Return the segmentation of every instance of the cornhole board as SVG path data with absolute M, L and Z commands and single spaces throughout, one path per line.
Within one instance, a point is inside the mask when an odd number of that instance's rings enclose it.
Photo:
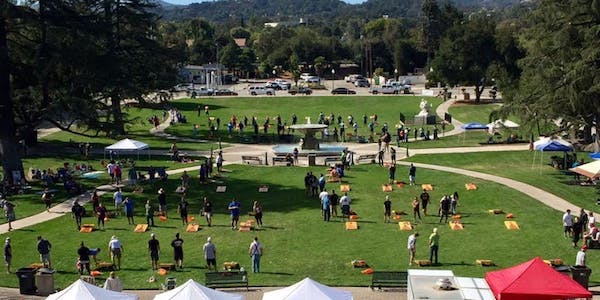
M 32 269 L 38 270 L 39 269 L 44 267 L 45 266 L 41 263 L 30 263 L 28 267 Z
M 381 186 L 383 192 L 392 192 L 392 186 L 388 184 L 385 184 Z
M 168 274 L 168 270 L 167 270 L 163 268 L 159 268 L 159 271 L 158 269 L 157 274 L 163 276 Z
M 410 222 L 408 221 L 402 221 L 398 223 L 400 230 L 405 231 L 409 231 L 413 230 L 413 228 Z
M 494 214 L 502 214 L 504 213 L 502 209 L 492 209 L 487 211 L 489 212 L 487 213 Z
M 258 188 L 258 192 L 263 193 L 265 193 L 269 191 L 269 187 L 267 185 L 263 185 Z
M 431 261 L 427 260 L 415 260 L 415 262 L 418 266 L 422 267 L 426 266 L 430 266 L 431 265 Z
M 255 221 L 256 220 L 250 219 L 249 219 L 245 221 L 246 224 L 252 226 L 254 225 Z
M 100 262 L 95 266 L 95 270 L 112 270 L 113 268 L 113 264 L 109 262 Z
M 514 218 L 514 214 L 512 213 L 508 213 L 506 216 L 507 219 L 511 219 Z
M 148 228 L 148 224 L 137 224 L 134 230 L 134 232 L 141 233 L 146 232 Z
M 422 184 L 421 186 L 423 190 L 429 191 L 433 191 L 434 189 L 432 184 Z
M 396 182 L 396 186 L 399 188 L 404 188 L 405 184 L 404 182 Z
M 504 221 L 505 227 L 509 230 L 516 230 L 521 229 L 516 221 Z
M 495 265 L 492 260 L 486 259 L 477 259 L 476 262 L 476 264 L 483 266 L 493 266 Z
M 175 264 L 173 263 L 159 263 L 159 268 L 161 268 L 167 270 L 175 270 Z
M 186 228 L 186 232 L 197 232 L 199 230 L 200 226 L 201 225 L 195 224 L 188 224 Z
M 563 263 L 562 259 L 558 258 L 554 259 L 543 260 L 547 265 L 555 267 L 556 266 L 562 266 L 563 264 Z
M 462 218 L 462 216 L 458 214 L 454 214 L 456 215 L 453 215 L 450 217 L 454 220 L 458 220 Z
M 354 221 L 348 221 L 350 222 L 345 222 L 345 226 L 346 230 L 357 230 L 358 228 L 358 222 Z
M 217 186 L 216 191 L 218 193 L 222 193 L 226 192 L 227 187 L 225 186 Z
M 450 229 L 455 230 L 462 230 L 464 229 L 463 224 L 458 221 L 452 221 L 448 223 L 450 224 L 449 225 Z
M 466 191 L 467 190 L 477 190 L 477 186 L 473 183 L 469 183 L 465 184 Z
M 80 232 L 85 233 L 90 233 L 94 230 L 95 226 L 95 224 L 83 224 L 81 227 Z
M 193 216 L 188 216 L 187 218 L 187 222 L 193 222 L 195 219 L 195 217 Z
M 159 215 L 159 220 L 163 222 L 165 222 L 169 219 L 165 216 L 161 215 L 160 217 Z
M 396 215 L 393 216 L 393 219 L 396 220 L 400 220 L 401 218 L 401 216 L 396 214 Z
M 340 191 L 343 192 L 349 192 L 351 188 L 351 186 L 349 185 L 340 185 Z
M 252 227 L 248 224 L 244 224 L 242 223 L 239 228 L 239 231 L 242 232 L 247 232 L 251 231 Z

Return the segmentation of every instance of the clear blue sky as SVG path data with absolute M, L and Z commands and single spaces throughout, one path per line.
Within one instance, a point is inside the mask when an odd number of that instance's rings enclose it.
M 188 4 L 196 2 L 206 2 L 202 0 L 163 0 L 163 1 L 175 4 Z M 353 4 L 362 3 L 366 1 L 367 0 L 342 0 L 348 3 Z

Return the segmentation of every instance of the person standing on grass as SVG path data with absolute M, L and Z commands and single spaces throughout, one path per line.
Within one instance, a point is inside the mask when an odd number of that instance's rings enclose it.
M 97 221 L 97 225 L 98 229 L 100 229 L 100 225 L 102 225 L 102 230 L 106 229 L 105 228 L 105 220 L 107 216 L 107 211 L 105 207 L 104 207 L 102 203 L 100 203 L 96 210 Z
M 350 210 L 351 200 L 346 191 L 344 194 L 345 195 L 341 197 L 339 203 L 341 208 L 342 216 L 347 218 L 348 217 L 350 216 Z
M 42 238 L 42 236 L 38 236 L 37 239 L 37 250 L 40 255 L 41 263 L 42 261 L 43 266 L 50 269 L 52 268 L 51 257 L 50 253 L 52 245 L 51 244 L 48 240 Z
M 337 207 L 339 203 L 339 196 L 336 194 L 335 189 L 332 189 L 332 193 L 333 194 L 329 195 L 330 200 L 331 214 L 331 215 L 337 218 L 338 217 L 337 208 Z
M 452 214 L 457 214 L 457 208 L 458 204 L 459 196 L 457 191 L 455 191 L 452 196 L 451 199 L 451 208 Z
M 9 231 L 13 230 L 12 223 L 16 218 L 14 209 L 15 205 L 11 202 L 6 199 L 5 199 L 0 202 L 0 203 L 3 209 L 4 209 L 5 215 L 8 225 L 8 231 Z
M 414 260 L 416 252 L 416 245 L 417 237 L 419 236 L 418 232 L 415 232 L 408 237 L 407 246 L 409 253 L 409 266 L 411 266 L 414 262 Z
M 42 201 L 44 202 L 47 212 L 50 212 L 50 210 L 52 202 L 52 195 L 49 190 L 50 189 L 46 188 L 43 193 L 41 197 Z
M 160 212 L 162 216 L 167 217 L 167 204 L 166 193 L 163 188 L 160 188 L 158 191 L 159 213 Z
M 581 234 L 583 238 L 583 235 L 586 231 L 588 228 L 588 221 L 589 223 L 588 215 L 582 207 L 580 211 L 579 221 L 581 228 Z
M 254 237 L 254 239 L 249 248 L 249 254 L 252 260 L 252 269 L 254 273 L 259 273 L 260 271 L 260 260 L 263 253 L 263 248 L 262 244 L 258 241 L 258 237 Z
M 81 228 L 82 222 L 82 218 L 85 213 L 85 209 L 79 204 L 78 200 L 79 199 L 75 200 L 71 209 L 73 217 L 75 218 L 77 229 L 80 230 Z
M 595 222 L 595 217 L 592 211 L 589 211 L 588 216 L 588 229 L 587 227 L 588 231 L 590 229 L 592 224 L 595 224 L 596 220 Z
M 115 210 L 115 216 L 119 215 L 120 213 L 121 206 L 123 202 L 123 197 L 122 190 L 120 187 L 113 195 L 114 204 Z
M 239 219 L 240 211 L 241 204 L 234 198 L 229 204 L 228 206 L 228 210 L 230 211 L 231 220 L 231 224 L 232 230 L 235 230 L 237 227 Z
M 578 220 L 577 222 L 576 222 L 573 223 L 572 232 L 572 240 L 573 248 L 576 248 L 579 241 L 582 233 L 581 229 L 582 227 Z
M 413 219 L 416 223 L 418 217 L 420 223 L 422 223 L 422 219 L 420 213 L 420 203 L 418 198 L 416 197 L 414 197 L 414 198 L 411 204 L 412 204 L 413 214 Z
M 206 198 L 208 197 L 204 197 L 203 202 L 202 215 L 204 215 L 206 219 L 208 227 L 211 227 L 212 223 L 212 203 Z
M 184 259 L 183 250 L 183 245 L 184 241 L 180 237 L 179 233 L 176 233 L 175 238 L 171 243 L 172 248 L 173 246 L 174 254 L 174 259 L 175 265 L 181 269 L 183 269 L 183 257 Z
M 438 233 L 437 234 L 438 228 L 433 228 L 432 234 L 429 237 L 430 258 L 430 262 L 436 264 L 437 266 L 438 262 L 438 258 L 439 242 L 440 237 Z
M 128 197 L 127 196 L 124 202 L 125 210 L 129 225 L 135 225 L 134 216 L 134 201 L 132 198 Z
M 395 162 L 392 162 L 389 167 L 389 184 L 393 184 L 395 180 L 396 165 Z
M 384 203 L 384 223 L 388 223 L 390 222 L 391 210 L 391 203 L 390 196 L 388 195 L 386 195 Z
M 203 247 L 204 256 L 206 261 L 208 271 L 209 270 L 211 270 L 211 265 L 213 270 L 217 272 L 216 261 L 216 247 L 214 243 L 212 243 L 212 238 L 208 237 L 206 242 Z
M 97 190 L 94 190 L 93 194 L 91 196 L 92 209 L 95 213 L 97 207 L 98 207 L 100 202 L 99 200 L 99 196 Z
M 439 223 L 442 223 L 442 221 L 445 217 L 444 223 L 447 223 L 450 212 L 451 201 L 450 196 L 446 195 L 440 200 L 440 213 L 439 211 L 440 218 Z
M 325 193 L 323 197 L 321 197 L 322 213 L 324 220 L 324 221 L 329 222 L 331 214 L 330 213 L 330 201 L 328 193 L 325 191 L 322 192 Z
M 416 177 L 416 167 L 411 163 L 409 170 L 409 181 L 411 186 L 414 185 L 415 185 Z
M 253 213 L 258 227 L 262 227 L 263 225 L 262 219 L 263 215 L 263 210 L 262 206 L 260 202 L 256 200 L 253 204 Z
M 151 203 L 148 199 L 145 205 L 145 212 L 147 224 L 149 226 L 155 227 L 154 218 L 154 208 Z
M 10 274 L 11 272 L 12 256 L 12 247 L 10 243 L 10 237 L 8 237 L 5 239 L 4 250 L 4 258 L 6 266 L 6 270 L 7 274 Z
M 576 255 L 576 261 L 575 266 L 580 267 L 585 267 L 586 265 L 586 252 L 588 247 L 585 245 L 583 245 Z
M 117 237 L 113 235 L 110 240 L 108 246 L 110 252 L 111 260 L 113 267 L 115 267 L 115 260 L 117 261 L 117 265 L 116 266 L 117 270 L 121 270 L 121 260 L 123 249 L 122 243 L 120 241 Z
M 151 260 L 152 269 L 154 270 L 158 270 L 158 265 L 160 248 L 160 244 L 156 237 L 155 233 L 151 233 L 151 238 L 148 242 L 148 248 Z
M 430 195 L 428 194 L 427 190 L 423 189 L 423 191 L 420 195 L 421 205 L 424 215 L 425 216 L 427 216 L 427 207 L 430 199 Z
M 571 237 L 573 233 L 573 217 L 571 214 L 571 210 L 569 209 L 568 208 L 564 214 L 563 214 L 562 218 L 564 230 L 564 238 Z
M 91 274 L 90 269 L 90 249 L 85 246 L 83 241 L 82 241 L 78 250 L 77 249 L 78 259 L 78 269 L 79 275 L 83 275 L 84 268 L 89 273 L 87 274 Z
M 182 221 L 183 226 L 188 224 L 188 210 L 189 204 L 185 198 L 185 194 L 183 194 L 180 202 L 177 209 Z

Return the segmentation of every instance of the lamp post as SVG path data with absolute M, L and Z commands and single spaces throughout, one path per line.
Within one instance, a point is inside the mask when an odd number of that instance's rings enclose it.
M 394 71 L 394 80 L 397 81 L 398 81 L 398 71 L 397 67 Z
M 276 70 L 274 69 L 272 70 L 273 78 L 274 80 L 276 77 Z
M 335 69 L 333 69 L 331 70 L 332 76 L 332 91 L 334 88 L 335 72 Z

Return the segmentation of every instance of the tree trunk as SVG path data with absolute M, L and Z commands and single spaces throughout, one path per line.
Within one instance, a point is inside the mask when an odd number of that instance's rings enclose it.
M 480 85 L 475 85 L 475 103 L 479 104 L 481 99 L 481 96 L 484 90 L 485 85 L 478 86 Z
M 15 119 L 10 91 L 10 75 L 9 60 L 7 40 L 7 22 L 6 9 L 2 7 L 3 12 L 0 16 L 0 117 L 0 149 L 1 162 L 4 176 L 8 179 L 11 184 L 14 184 L 12 174 L 13 171 L 19 171 L 24 179 L 23 166 L 16 139 L 15 125 L 14 120 Z M 11 5 L 6 3 L 3 5 Z
M 119 136 L 123 136 L 125 135 L 125 131 L 122 111 L 121 108 L 121 100 L 118 96 L 113 94 L 111 97 L 111 106 L 113 118 L 113 130 L 112 130 L 114 134 Z

